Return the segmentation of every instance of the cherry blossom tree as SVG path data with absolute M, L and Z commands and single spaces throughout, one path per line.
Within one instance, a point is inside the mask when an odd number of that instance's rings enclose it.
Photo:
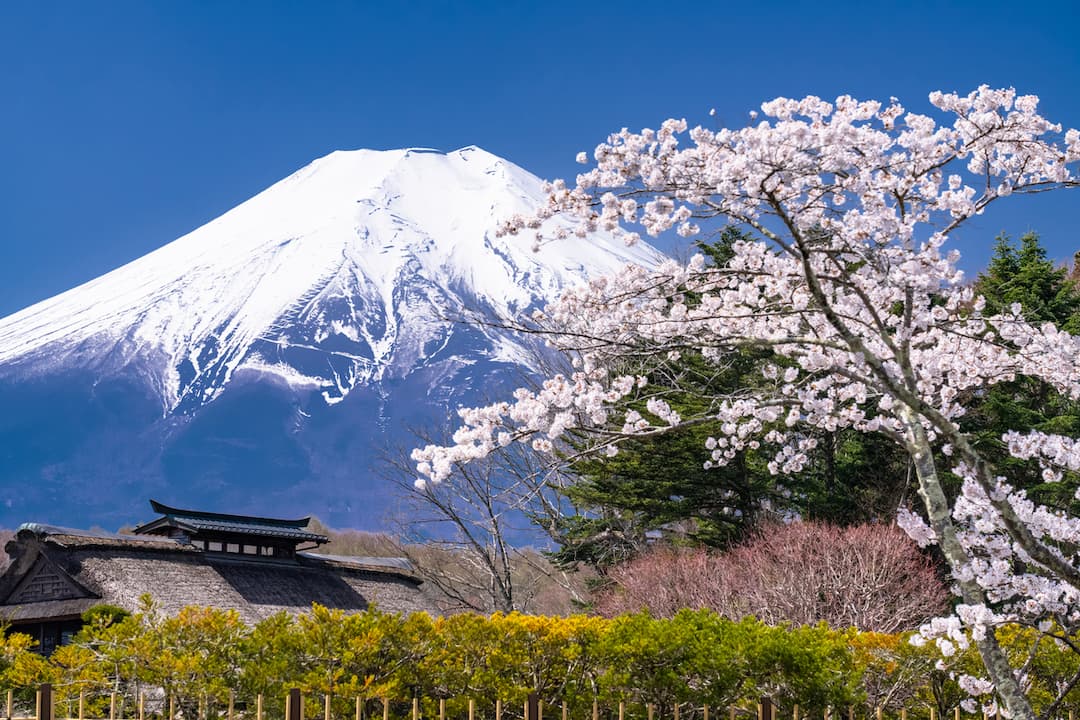
M 556 214 L 575 216 L 580 242 L 599 229 L 622 233 L 634 243 L 637 228 L 654 235 L 673 229 L 692 237 L 728 222 L 753 231 L 761 240 L 737 242 L 726 266 L 708 267 L 700 257 L 652 269 L 633 267 L 574 289 L 530 321 L 576 360 L 575 372 L 549 377 L 538 390 L 518 390 L 511 401 L 462 411 L 453 446 L 414 450 L 420 482 L 438 482 L 455 466 L 518 440 L 547 451 L 567 433 L 595 427 L 593 452 L 615 454 L 623 437 L 663 432 L 684 423 L 713 423 L 717 429 L 703 447 L 704 463 L 721 466 L 743 448 L 775 448 L 770 470 L 782 476 L 801 470 L 814 441 L 804 428 L 884 433 L 907 450 L 916 473 L 923 513 L 901 510 L 898 523 L 920 544 L 937 543 L 947 559 L 960 600 L 953 615 L 925 625 L 922 633 L 947 653 L 974 641 L 984 662 L 987 678 L 961 678 L 972 695 L 994 692 L 1008 715 L 1034 717 L 1016 674 L 997 642 L 994 629 L 1007 622 L 1034 623 L 1047 632 L 1080 627 L 1080 521 L 1038 506 L 1003 480 L 957 424 L 967 400 L 995 383 L 1024 376 L 1040 379 L 1070 398 L 1080 398 L 1080 339 L 1047 325 L 1032 326 L 1015 306 L 992 316 L 964 279 L 948 240 L 968 220 L 1005 197 L 1077 186 L 1080 134 L 1042 118 L 1036 97 L 982 87 L 968 95 L 930 93 L 931 114 L 909 112 L 897 102 L 781 98 L 765 103 L 745 128 L 712 130 L 669 119 L 658 130 L 620 131 L 598 146 L 574 186 L 553 182 L 549 202 L 535 217 L 512 217 L 502 229 L 509 234 L 535 230 L 537 247 L 558 239 L 543 236 L 544 220 Z M 682 418 L 669 401 L 679 393 L 679 358 L 690 351 L 720 366 L 746 347 L 771 352 L 758 385 L 709 399 L 703 411 Z M 1048 481 L 1080 466 L 1080 443 L 1072 438 L 1034 432 L 1005 437 L 1011 454 L 1040 464 Z M 941 461 L 963 480 L 962 492 L 951 502 L 941 483 Z M 665 384 L 650 384 L 636 366 L 668 370 Z

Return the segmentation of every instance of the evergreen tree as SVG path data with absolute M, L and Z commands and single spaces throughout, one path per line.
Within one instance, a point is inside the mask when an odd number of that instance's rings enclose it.
M 892 518 L 912 484 L 896 480 L 910 474 L 910 462 L 900 448 L 884 437 L 843 430 L 836 432 L 807 431 L 819 441 L 807 468 L 797 476 L 777 478 L 769 474 L 762 459 L 767 453 L 744 452 L 725 467 L 705 469 L 700 460 L 704 440 L 717 429 L 707 424 L 689 425 L 662 436 L 637 438 L 623 444 L 617 457 L 578 462 L 572 470 L 577 479 L 563 491 L 579 512 L 560 521 L 561 546 L 553 558 L 563 564 L 584 563 L 600 570 L 634 557 L 655 540 L 723 548 L 742 540 L 765 511 L 846 525 Z M 1028 464 L 1009 458 L 1000 438 L 1005 429 L 1030 429 L 1080 435 L 1080 406 L 1062 399 L 1044 383 L 1027 379 L 997 385 L 989 390 L 964 421 L 965 428 L 978 433 L 983 450 L 991 454 L 1015 485 L 1025 488 L 1040 502 L 1061 508 L 1072 502 L 1078 479 L 1047 485 Z M 1049 322 L 1072 332 L 1080 332 L 1080 289 L 1065 269 L 1055 266 L 1033 232 L 1021 237 L 1019 248 L 1005 235 L 997 237 L 994 254 L 985 272 L 976 279 L 976 289 L 985 296 L 989 314 L 1019 303 L 1027 320 Z M 761 364 L 769 356 L 744 352 L 730 360 L 726 372 L 707 376 L 705 366 L 693 353 L 684 354 L 680 387 L 687 388 L 686 377 L 696 372 L 700 399 L 750 387 L 760 375 Z M 726 228 L 716 242 L 697 246 L 714 266 L 727 263 L 733 243 L 748 236 L 735 228 Z M 670 400 L 672 407 L 688 417 L 697 410 L 694 393 Z M 650 375 L 650 385 L 663 380 Z
M 1022 236 L 1019 249 L 1008 236 L 1003 234 L 996 237 L 994 253 L 986 270 L 976 281 L 976 288 L 986 299 L 986 313 L 993 314 L 1005 310 L 1014 303 L 1020 303 L 1025 318 L 1032 322 L 1051 322 L 1074 335 L 1080 332 L 1080 293 L 1065 267 L 1056 266 L 1047 256 L 1036 233 L 1029 232 Z
M 974 407 L 961 426 L 977 434 L 981 449 L 991 457 L 1013 485 L 1024 488 L 1038 502 L 1061 509 L 1075 503 L 1074 495 L 1080 479 L 1070 475 L 1061 483 L 1045 483 L 1037 469 L 1032 464 L 1015 460 L 1008 455 L 1001 438 L 1006 430 L 1051 432 L 1072 436 L 1080 435 L 1080 405 L 1064 398 L 1044 382 L 1029 378 L 994 385 Z M 1048 322 L 1074 334 L 1080 334 L 1080 289 L 1064 267 L 1059 267 L 1049 260 L 1037 234 L 1030 232 L 1021 237 L 1019 249 L 1007 235 L 999 235 L 988 268 L 975 280 L 975 288 L 986 298 L 986 313 L 991 314 L 1007 310 L 1013 303 L 1019 303 L 1025 319 L 1035 323 Z
M 779 477 L 769 472 L 766 464 L 774 449 L 741 452 L 725 466 L 705 468 L 701 456 L 707 438 L 719 430 L 711 423 L 686 424 L 662 435 L 631 438 L 620 445 L 619 454 L 610 458 L 591 458 L 572 465 L 573 482 L 562 490 L 578 513 L 560 519 L 557 531 L 560 548 L 551 555 L 555 562 L 569 567 L 583 562 L 603 574 L 607 568 L 635 557 L 657 540 L 684 545 L 726 548 L 744 539 L 766 514 L 779 517 L 800 516 L 847 526 L 894 515 L 906 486 L 895 481 L 908 470 L 907 457 L 888 439 L 850 431 L 828 433 L 807 429 L 819 442 L 809 467 L 799 475 Z M 761 369 L 772 353 L 745 349 L 729 354 L 721 370 L 695 352 L 682 353 L 677 382 L 641 368 L 636 372 L 649 378 L 649 385 L 681 388 L 665 400 L 684 417 L 702 415 L 704 398 L 737 395 L 761 381 Z M 712 266 L 724 266 L 732 256 L 733 243 L 753 238 L 737 228 L 727 227 L 713 243 L 698 243 L 698 247 Z M 644 407 L 630 406 L 627 410 L 646 412 Z
M 632 438 L 621 446 L 618 455 L 610 458 L 592 458 L 573 464 L 574 482 L 562 490 L 579 513 L 561 520 L 560 548 L 552 557 L 560 564 L 586 563 L 599 571 L 637 555 L 651 542 L 659 537 L 677 543 L 723 547 L 741 538 L 763 510 L 785 501 L 764 464 L 754 452 L 742 453 L 726 467 L 705 469 L 700 456 L 707 437 L 716 431 L 710 424 L 690 424 L 662 436 Z M 744 353 L 733 359 L 725 372 L 712 377 L 698 376 L 697 381 L 703 392 L 698 396 L 685 394 L 668 399 L 674 409 L 689 414 L 708 388 L 735 388 L 751 384 L 760 359 Z M 683 358 L 683 380 L 705 365 L 697 357 Z M 650 382 L 663 382 L 660 378 L 650 377 Z
M 679 543 L 723 547 L 741 538 L 762 510 L 781 500 L 775 480 L 753 453 L 742 453 L 726 467 L 705 469 L 700 456 L 707 437 L 716 432 L 710 424 L 690 424 L 658 437 L 636 437 L 622 444 L 618 455 L 610 458 L 591 458 L 577 462 L 570 468 L 574 481 L 562 490 L 578 513 L 562 518 L 557 529 L 560 548 L 551 555 L 554 562 L 565 566 L 588 565 L 603 574 L 607 568 L 635 557 L 657 538 Z M 675 410 L 687 415 L 702 411 L 701 398 L 751 385 L 760 374 L 761 355 L 743 351 L 732 355 L 724 370 L 719 372 L 696 353 L 686 353 L 680 362 L 680 387 L 696 387 L 698 392 L 681 392 L 667 400 Z M 750 236 L 729 226 L 711 243 L 698 243 L 698 248 L 712 265 L 723 265 L 732 256 L 731 245 Z M 677 385 L 644 367 L 636 372 L 647 376 L 652 385 Z M 630 407 L 626 409 L 646 413 L 645 407 Z

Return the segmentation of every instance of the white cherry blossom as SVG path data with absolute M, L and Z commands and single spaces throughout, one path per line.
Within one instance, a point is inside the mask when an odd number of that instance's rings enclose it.
M 1040 117 L 1037 97 L 982 86 L 968 95 L 932 92 L 927 114 L 909 111 L 897 102 L 779 98 L 764 104 L 747 127 L 710 129 L 671 119 L 654 129 L 615 132 L 592 152 L 593 163 L 573 184 L 551 183 L 549 205 L 532 217 L 509 218 L 502 232 L 534 232 L 542 252 L 544 221 L 556 214 L 574 216 L 581 240 L 600 227 L 635 241 L 635 227 L 654 235 L 673 229 L 688 237 L 731 223 L 751 231 L 762 240 L 736 242 L 727 266 L 711 267 L 700 257 L 650 270 L 635 266 L 570 291 L 526 324 L 574 358 L 575 372 L 551 377 L 535 390 L 518 390 L 512 401 L 463 411 L 454 446 L 414 450 L 418 474 L 436 483 L 458 463 L 481 457 L 514 439 L 548 450 L 567 432 L 593 429 L 601 452 L 613 453 L 621 437 L 664 432 L 680 424 L 708 422 L 715 430 L 702 451 L 706 467 L 725 464 L 747 447 L 774 447 L 770 470 L 784 475 L 802 470 L 812 448 L 805 427 L 884 433 L 906 448 L 913 461 L 927 520 L 903 510 L 897 520 L 920 544 L 939 543 L 962 601 L 955 615 L 930 622 L 922 633 L 948 651 L 976 643 L 990 679 L 965 678 L 967 690 L 981 696 L 992 686 L 1008 715 L 1029 720 L 1033 713 L 993 633 L 1002 622 L 1023 622 L 1080 627 L 1080 522 L 1040 507 L 1001 480 L 957 425 L 972 392 L 1023 375 L 1043 380 L 1068 397 L 1080 400 L 1080 339 L 1053 328 L 1026 323 L 1017 307 L 993 317 L 965 281 L 948 239 L 965 222 L 999 199 L 1077 185 L 1080 135 Z M 702 397 L 705 410 L 693 416 L 679 416 L 669 400 L 680 392 L 681 362 L 688 351 L 721 368 L 739 348 L 769 348 L 780 364 L 764 368 L 761 385 L 730 396 Z M 1080 468 L 1080 442 L 1039 432 L 1005 437 L 1011 455 L 1040 463 L 1048 481 Z M 933 450 L 942 447 L 964 481 L 962 495 L 950 506 L 942 489 Z M 644 376 L 666 378 L 651 386 Z

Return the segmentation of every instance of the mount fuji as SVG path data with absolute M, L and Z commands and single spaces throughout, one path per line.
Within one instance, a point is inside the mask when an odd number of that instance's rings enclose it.
M 468 323 L 463 318 L 509 318 L 554 299 L 565 288 L 630 263 L 653 265 L 663 256 L 645 243 L 629 247 L 610 235 L 554 241 L 535 253 L 526 239 L 495 236 L 496 223 L 512 214 L 532 211 L 546 200 L 537 177 L 475 146 L 447 153 L 424 149 L 338 151 L 322 157 L 218 218 L 133 262 L 0 321 L 0 527 L 32 520 L 72 525 L 113 527 L 139 519 L 150 496 L 181 506 L 276 516 L 313 513 L 335 527 L 382 528 L 395 503 L 377 468 L 384 449 L 415 444 L 411 428 L 445 429 L 453 424 L 457 405 L 472 403 L 536 370 L 532 342 L 492 323 Z

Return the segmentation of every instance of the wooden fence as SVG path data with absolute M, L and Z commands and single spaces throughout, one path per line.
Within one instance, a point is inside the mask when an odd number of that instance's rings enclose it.
M 67 717 L 56 714 L 52 686 L 44 683 L 37 690 L 33 715 L 16 715 L 13 690 L 7 691 L 5 720 L 145 720 L 153 715 L 165 720 L 184 720 L 185 714 L 179 713 L 175 697 L 168 698 L 167 709 L 155 714 L 146 713 L 146 693 L 139 695 L 135 714 L 125 717 L 119 694 L 111 693 L 108 716 L 97 718 L 85 715 L 86 697 L 80 692 L 76 713 Z M 590 719 L 571 718 L 566 702 L 553 709 L 544 705 L 535 692 L 528 696 L 522 708 L 524 720 L 545 720 L 545 710 L 549 720 L 601 720 L 601 708 L 598 701 L 593 700 Z M 683 720 L 684 711 L 689 710 L 701 720 L 753 720 L 754 709 L 731 707 L 716 708 L 675 704 L 670 709 L 670 715 L 665 720 Z M 756 707 L 756 720 L 795 720 L 818 720 L 817 713 L 812 716 L 800 712 L 800 705 L 795 705 L 783 712 L 768 698 L 761 698 Z M 247 710 L 238 714 L 234 695 L 230 694 L 225 715 L 225 720 L 268 720 L 264 708 L 264 695 L 256 695 L 254 716 Z M 299 689 L 291 689 L 285 697 L 283 720 L 305 720 L 311 716 L 305 713 L 305 699 Z M 821 713 L 820 720 L 857 720 L 855 708 L 826 708 Z M 393 720 L 436 720 L 422 716 L 420 698 L 412 698 L 410 719 L 397 717 Z M 974 720 L 975 715 L 962 716 L 960 707 L 954 708 L 953 718 L 938 718 L 936 710 L 931 707 L 928 714 L 929 720 Z M 355 697 L 355 720 L 380 720 L 366 715 L 364 698 Z M 324 695 L 322 720 L 344 720 L 331 716 L 331 695 Z M 662 720 L 655 704 L 646 704 L 644 720 Z M 390 698 L 381 699 L 381 720 L 392 720 L 390 710 Z M 447 720 L 446 699 L 439 699 L 437 720 Z M 617 709 L 617 720 L 628 720 L 626 702 L 619 702 Z M 469 698 L 467 720 L 477 720 L 476 702 Z M 503 702 L 496 699 L 493 720 L 503 720 Z M 909 720 L 907 708 L 889 714 L 896 720 Z M 186 720 L 207 720 L 207 708 L 201 705 L 196 717 Z M 873 720 L 886 720 L 883 708 L 874 709 Z M 988 714 L 983 709 L 980 720 L 988 720 Z M 1077 720 L 1070 709 L 1067 720 Z M 872 720 L 864 714 L 858 720 Z M 921 715 L 918 720 L 925 720 L 927 715 Z

